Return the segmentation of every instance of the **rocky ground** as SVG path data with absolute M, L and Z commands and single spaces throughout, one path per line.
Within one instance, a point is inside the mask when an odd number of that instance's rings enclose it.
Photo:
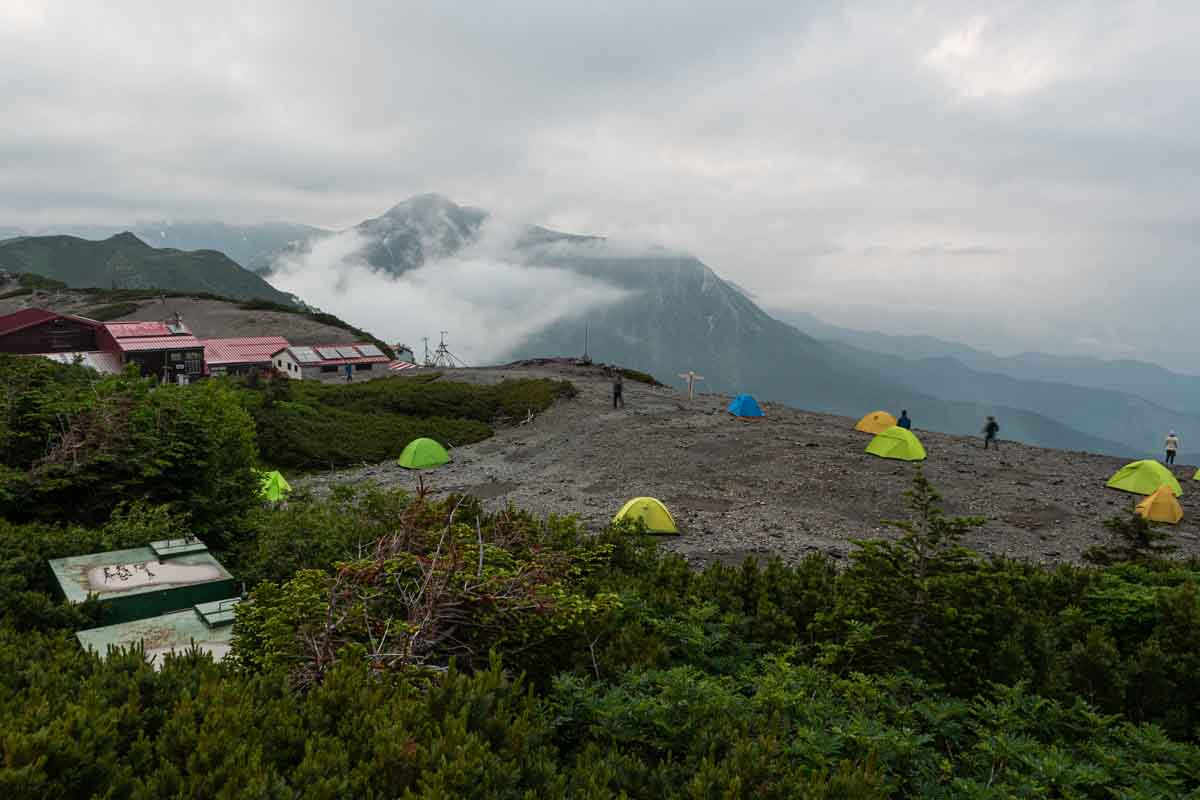
M 914 466 L 864 454 L 869 436 L 853 430 L 853 419 L 764 404 L 765 419 L 741 420 L 726 413 L 729 397 L 701 394 L 692 402 L 675 390 L 625 381 L 626 409 L 612 409 L 609 384 L 599 369 L 554 362 L 447 371 L 442 380 L 489 382 L 518 377 L 567 378 L 579 388 L 578 398 L 560 402 L 528 424 L 503 428 L 489 441 L 453 450 L 453 464 L 419 474 L 438 490 L 469 492 L 496 506 L 508 503 L 540 513 L 574 513 L 590 528 L 602 528 L 629 497 L 651 495 L 668 504 L 683 535 L 663 538 L 663 545 L 697 564 L 777 554 L 790 561 L 816 550 L 843 557 L 853 548 L 852 539 L 894 536 L 882 520 L 906 515 L 904 492 L 909 487 Z M 923 470 L 943 495 L 947 513 L 986 516 L 988 523 L 971 534 L 966 544 L 977 550 L 1046 562 L 1078 560 L 1083 549 L 1106 539 L 1103 519 L 1132 507 L 1138 497 L 1106 488 L 1105 480 L 1124 463 L 1120 459 L 1002 442 L 1000 451 L 983 451 L 981 440 L 916 430 L 929 454 Z M 386 463 L 301 478 L 293 483 L 318 490 L 336 482 L 365 482 L 414 488 L 419 475 Z M 1200 554 L 1200 512 L 1170 529 L 1182 552 Z M 1187 516 L 1190 497 L 1200 486 L 1191 480 L 1196 467 L 1177 465 L 1175 472 L 1186 492 L 1181 500 Z

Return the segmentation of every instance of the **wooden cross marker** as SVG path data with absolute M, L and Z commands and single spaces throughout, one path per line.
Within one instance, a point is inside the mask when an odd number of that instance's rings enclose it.
M 704 379 L 704 377 L 695 373 L 696 372 L 690 370 L 686 373 L 680 373 L 678 376 L 686 380 L 688 388 L 689 401 L 694 400 L 694 394 L 695 382 Z

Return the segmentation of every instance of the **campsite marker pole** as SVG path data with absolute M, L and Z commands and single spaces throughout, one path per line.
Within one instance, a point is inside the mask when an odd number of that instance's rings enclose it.
M 704 380 L 703 376 L 697 374 L 693 371 L 690 370 L 686 373 L 680 373 L 679 376 L 687 381 L 689 401 L 694 401 L 694 395 L 695 381 Z

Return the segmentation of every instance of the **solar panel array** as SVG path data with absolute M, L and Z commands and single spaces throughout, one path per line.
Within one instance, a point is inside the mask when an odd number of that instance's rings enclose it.
M 338 351 L 338 349 L 333 347 L 320 347 L 315 349 L 323 359 L 338 359 L 342 357 Z
M 359 345 L 358 348 L 359 352 L 364 356 L 371 357 L 380 357 L 384 355 L 380 349 L 374 345 L 366 344 L 368 345 Z
M 359 358 L 360 356 L 354 347 L 338 347 L 337 350 L 341 357 L 346 358 Z
M 291 352 L 298 362 L 302 364 L 307 364 L 316 363 L 322 360 L 320 356 L 310 347 L 292 347 Z

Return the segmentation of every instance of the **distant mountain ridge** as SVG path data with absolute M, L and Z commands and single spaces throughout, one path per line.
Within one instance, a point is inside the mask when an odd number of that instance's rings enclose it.
M 949 357 L 974 370 L 1004 375 L 1023 380 L 1044 381 L 1111 390 L 1139 396 L 1163 407 L 1193 413 L 1200 410 L 1200 376 L 1177 373 L 1153 363 L 1130 359 L 1108 360 L 1084 356 L 1071 356 L 1029 352 L 1008 356 L 1000 356 L 959 343 L 928 336 L 887 334 L 846 328 L 829 324 L 810 313 L 772 310 L 774 316 L 821 340 L 836 341 L 874 352 L 897 355 L 910 359 Z
M 152 247 L 185 250 L 215 250 L 222 253 L 240 265 L 247 268 L 293 241 L 304 240 L 330 232 L 300 223 L 274 222 L 247 224 L 230 224 L 213 221 L 176 221 L 161 220 L 138 222 L 123 226 L 101 225 L 61 225 L 32 230 L 0 226 L 0 240 L 17 236 L 40 236 L 63 235 L 92 240 L 103 240 L 123 232 L 130 232 Z
M 171 291 L 207 293 L 240 299 L 262 299 L 289 305 L 296 304 L 292 296 L 276 289 L 259 276 L 246 270 L 220 252 L 209 250 L 188 251 L 152 248 L 132 233 L 124 232 L 100 241 L 93 241 L 70 236 L 25 236 L 0 241 L 0 270 L 16 273 L 28 272 L 61 281 L 70 287 L 85 288 L 157 289 Z

